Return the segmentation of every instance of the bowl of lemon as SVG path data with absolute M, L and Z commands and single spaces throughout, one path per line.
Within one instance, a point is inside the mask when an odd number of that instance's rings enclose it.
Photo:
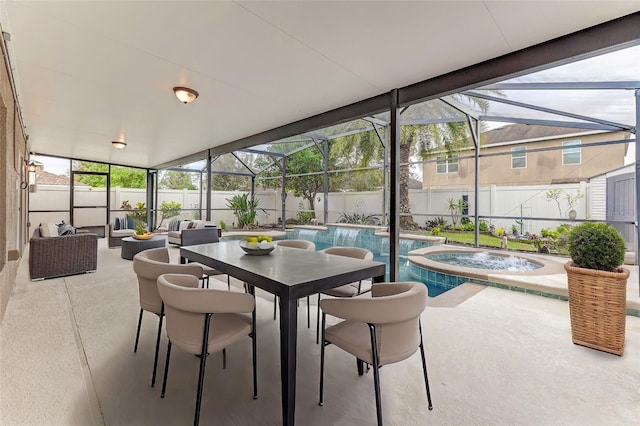
M 257 236 L 250 236 L 246 237 L 239 242 L 240 247 L 249 255 L 268 255 L 275 247 L 271 237 L 263 235 Z

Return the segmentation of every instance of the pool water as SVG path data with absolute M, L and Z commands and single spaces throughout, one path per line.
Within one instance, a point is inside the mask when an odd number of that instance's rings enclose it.
M 414 277 L 410 270 L 409 263 L 406 256 L 399 256 L 399 276 L 398 281 L 422 281 L 427 287 L 429 297 L 435 297 L 451 289 L 438 286 L 426 280 L 421 280 L 420 278 Z M 386 267 L 386 271 L 385 280 L 389 280 L 390 263 L 389 259 L 389 255 L 374 254 L 374 260 L 376 261 L 385 263 Z M 332 244 L 324 243 L 315 243 L 316 246 L 316 250 L 322 250 L 333 246 Z
M 532 271 L 543 266 L 525 259 L 514 256 L 506 256 L 492 255 L 484 252 L 470 253 L 457 253 L 438 253 L 427 255 L 426 258 L 431 260 L 456 266 L 480 269 L 512 271 Z

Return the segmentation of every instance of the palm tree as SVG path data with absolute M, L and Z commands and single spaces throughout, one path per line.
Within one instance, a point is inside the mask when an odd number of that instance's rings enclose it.
M 399 204 L 400 224 L 403 229 L 416 229 L 418 225 L 411 214 L 409 199 L 410 161 L 417 158 L 427 159 L 435 155 L 448 156 L 460 149 L 471 144 L 470 131 L 464 114 L 440 100 L 436 99 L 411 106 L 401 111 L 400 144 L 399 158 L 400 162 Z M 378 139 L 373 131 L 368 131 L 340 138 L 336 142 L 336 146 L 342 149 L 341 157 L 349 158 L 347 146 L 362 153 L 359 157 L 358 167 L 367 167 L 372 159 L 378 159 L 382 156 L 381 151 L 376 148 L 380 146 Z M 484 100 L 463 95 L 454 95 L 454 101 L 485 113 L 488 109 L 488 103 Z M 408 124 L 435 118 L 444 119 L 442 123 L 424 124 Z M 446 122 L 447 118 L 455 121 Z

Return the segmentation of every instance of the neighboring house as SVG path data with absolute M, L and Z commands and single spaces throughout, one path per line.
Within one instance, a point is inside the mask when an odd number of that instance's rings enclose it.
M 581 131 L 575 129 L 533 125 L 515 124 L 492 130 L 481 134 L 480 167 L 479 178 L 480 186 L 489 185 L 507 186 L 522 185 L 541 185 L 579 182 L 587 180 L 591 177 L 623 166 L 629 143 L 605 145 L 586 148 L 575 145 L 629 139 L 629 132 Z M 460 157 L 474 157 L 473 148 L 466 148 L 455 153 L 448 157 L 425 163 L 423 167 L 423 188 L 458 187 L 473 187 L 475 178 L 474 158 L 457 158 Z M 531 152 L 533 149 L 564 146 L 565 149 Z M 510 153 L 506 155 L 492 155 L 505 152 Z

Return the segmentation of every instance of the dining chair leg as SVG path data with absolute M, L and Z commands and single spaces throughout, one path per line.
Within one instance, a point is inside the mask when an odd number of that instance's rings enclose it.
M 426 390 L 428 402 L 428 409 L 433 410 L 432 400 L 431 398 L 430 389 L 427 370 L 426 360 L 423 341 L 422 331 L 421 327 L 421 323 L 419 321 L 420 341 L 420 347 L 422 363 L 425 383 Z
M 277 310 L 278 298 L 275 294 L 274 296 L 274 304 L 273 319 L 276 320 L 276 314 Z
M 223 348 L 222 352 L 223 358 L 223 369 L 226 369 L 226 348 Z
M 317 306 L 317 319 L 316 338 L 316 344 L 320 343 L 319 342 L 319 338 L 320 318 L 320 303 L 321 295 L 322 294 L 318 293 Z
M 325 326 L 326 314 L 322 313 L 322 333 L 321 356 L 320 374 L 319 395 L 319 405 L 323 407 L 323 396 L 324 374 L 325 350 Z
M 310 297 L 308 296 L 306 297 L 307 301 L 307 317 L 308 327 L 310 330 Z
M 372 364 L 374 375 L 374 383 L 376 403 L 377 418 L 377 422 L 378 426 L 382 426 L 382 411 L 380 389 L 379 366 L 379 362 L 378 358 L 376 338 L 375 331 L 375 324 L 368 324 L 370 331 L 371 344 L 372 354 Z
M 138 345 L 141 328 L 141 326 L 143 315 L 143 309 L 140 309 L 139 318 L 137 329 L 135 342 L 134 349 L 134 354 L 135 352 L 136 354 Z
M 163 383 L 161 393 L 161 398 L 164 398 L 165 394 L 168 375 L 169 366 L 171 350 L 172 346 L 170 339 L 168 342 L 164 373 L 163 379 Z
M 195 413 L 194 418 L 194 425 L 196 426 L 199 424 L 199 420 L 201 405 L 202 393 L 204 380 L 204 376 L 206 365 L 206 360 L 208 352 L 208 341 L 210 324 L 212 315 L 211 313 L 204 314 L 204 326 L 202 348 L 201 352 L 199 374 L 197 390 L 196 401 Z
M 357 364 L 357 369 L 359 377 L 364 375 L 364 361 L 358 358 L 356 358 Z
M 251 334 L 252 342 L 252 359 L 253 377 L 253 381 L 254 393 L 253 398 L 256 399 L 258 398 L 257 389 L 257 346 L 256 323 L 256 308 L 252 312 L 252 330 Z
M 162 325 L 164 314 L 164 305 L 163 303 L 159 317 L 159 323 L 158 327 L 156 344 L 153 369 L 151 387 L 154 387 L 156 378 L 158 360 L 160 344 L 161 336 Z

